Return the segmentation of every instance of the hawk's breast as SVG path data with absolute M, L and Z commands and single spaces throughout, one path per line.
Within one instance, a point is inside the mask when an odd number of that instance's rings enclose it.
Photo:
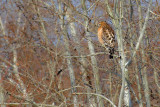
M 99 28 L 98 29 L 98 38 L 100 43 L 103 44 L 104 44 L 104 42 L 102 38 L 103 34 L 103 28 L 101 27 Z

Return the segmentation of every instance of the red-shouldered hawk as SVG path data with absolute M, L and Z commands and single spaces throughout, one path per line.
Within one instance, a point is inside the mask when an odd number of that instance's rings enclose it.
M 108 48 L 110 54 L 109 57 L 111 60 L 113 58 L 115 43 L 115 38 L 114 31 L 110 25 L 108 23 L 104 22 L 100 22 L 99 24 L 98 33 L 98 39 L 101 44 L 106 48 Z

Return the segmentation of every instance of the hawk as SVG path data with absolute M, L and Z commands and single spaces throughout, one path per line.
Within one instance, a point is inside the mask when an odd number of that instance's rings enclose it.
M 115 38 L 114 31 L 110 25 L 108 23 L 104 22 L 100 22 L 99 25 L 98 32 L 98 36 L 97 34 L 99 42 L 103 45 L 101 46 L 103 46 L 109 50 L 109 55 L 110 53 L 109 58 L 112 59 L 113 58 L 115 43 Z

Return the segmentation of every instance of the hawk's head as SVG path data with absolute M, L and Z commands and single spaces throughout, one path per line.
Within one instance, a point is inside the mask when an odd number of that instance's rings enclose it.
M 98 23 L 98 27 L 102 27 L 106 26 L 107 23 L 104 21 Z

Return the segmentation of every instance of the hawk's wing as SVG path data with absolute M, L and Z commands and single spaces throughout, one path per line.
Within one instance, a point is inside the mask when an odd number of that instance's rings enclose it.
M 115 45 L 115 40 L 114 31 L 113 31 L 111 27 L 111 29 L 105 28 L 103 28 L 102 34 L 102 38 L 104 42 L 105 46 L 110 47 L 112 47 L 112 49 Z
M 102 38 L 104 42 L 104 44 L 108 49 L 110 54 L 109 57 L 111 60 L 113 57 L 115 44 L 115 40 L 114 31 L 110 30 L 106 28 L 103 29 Z

